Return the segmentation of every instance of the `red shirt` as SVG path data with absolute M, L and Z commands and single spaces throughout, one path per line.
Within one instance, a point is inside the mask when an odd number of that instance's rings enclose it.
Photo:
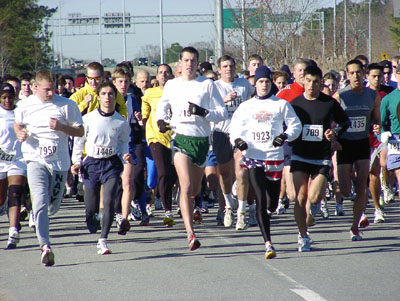
M 304 87 L 300 86 L 297 82 L 293 82 L 293 84 L 287 85 L 285 88 L 278 92 L 278 93 L 276 96 L 289 102 L 290 102 L 299 96 L 303 94 L 305 90 Z

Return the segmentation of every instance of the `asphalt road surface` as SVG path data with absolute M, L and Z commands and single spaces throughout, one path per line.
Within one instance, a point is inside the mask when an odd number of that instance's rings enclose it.
M 351 214 L 351 201 L 345 201 L 346 216 L 334 217 L 334 203 L 329 204 L 331 216 L 327 221 L 317 217 L 317 224 L 309 230 L 313 240 L 312 251 L 308 253 L 297 253 L 297 232 L 293 216 L 292 203 L 287 215 L 273 216 L 272 227 L 272 237 L 278 256 L 271 260 L 265 260 L 263 242 L 258 226 L 239 232 L 234 229 L 216 226 L 216 207 L 205 214 L 203 224 L 194 227 L 203 246 L 192 253 L 188 248 L 182 219 L 178 218 L 176 227 L 167 228 L 162 225 L 163 211 L 156 211 L 150 226 L 144 227 L 135 222 L 127 236 L 118 236 L 114 222 L 108 241 L 112 255 L 97 255 L 96 244 L 99 234 L 89 234 L 84 223 L 84 205 L 73 199 L 66 199 L 57 215 L 51 218 L 51 240 L 56 263 L 53 267 L 43 267 L 40 262 L 40 253 L 36 237 L 26 221 L 22 223 L 21 240 L 16 250 L 5 250 L 8 234 L 7 216 L 0 217 L 0 300 L 400 300 L 398 280 L 400 273 L 400 236 L 399 229 L 400 213 L 398 200 L 385 208 L 386 218 L 385 223 L 373 225 L 373 209 L 368 206 L 367 213 L 372 223 L 364 232 L 364 241 L 352 242 L 349 237 Z

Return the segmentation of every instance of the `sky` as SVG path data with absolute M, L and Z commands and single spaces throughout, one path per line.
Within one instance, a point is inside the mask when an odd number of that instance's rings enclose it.
M 118 62 L 123 60 L 124 56 L 123 47 L 123 34 L 103 34 L 101 40 L 102 46 L 102 50 L 100 55 L 99 39 L 99 35 L 54 36 L 51 45 L 56 52 L 62 51 L 64 57 L 88 60 L 99 60 L 101 54 L 103 58 L 109 58 L 114 59 Z M 122 12 L 124 0 L 39 0 L 37 4 L 47 6 L 50 8 L 59 8 L 53 19 L 67 18 L 69 13 L 80 13 L 84 15 L 98 16 L 99 12 L 99 5 L 100 1 L 102 14 L 109 12 Z M 171 24 L 165 23 L 163 31 L 164 35 L 164 47 L 167 48 L 173 43 L 178 43 L 183 46 L 186 46 L 198 42 L 206 42 L 215 41 L 216 37 L 215 27 L 213 23 L 183 23 Z M 133 34 L 126 34 L 126 59 L 131 60 L 135 58 L 143 56 L 142 47 L 149 45 L 160 45 L 160 28 L 159 24 L 137 24 L 132 28 Z M 215 0 L 163 0 L 163 15 L 214 14 L 214 4 Z M 160 14 L 160 0 L 125 0 L 125 12 L 133 16 L 155 16 Z M 334 0 L 320 0 L 319 2 L 322 7 L 332 6 Z

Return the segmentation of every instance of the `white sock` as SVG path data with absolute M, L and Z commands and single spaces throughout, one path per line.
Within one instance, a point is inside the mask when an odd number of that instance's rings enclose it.
M 251 211 L 255 212 L 256 210 L 256 204 L 254 203 L 250 205 L 249 206 L 249 211 Z
M 233 207 L 233 202 L 234 202 L 233 200 L 232 193 L 228 193 L 230 194 L 223 194 L 225 201 L 225 202 L 226 207 L 230 207 L 229 208 Z
M 247 200 L 238 200 L 238 206 L 237 210 L 238 214 L 240 212 L 245 212 L 246 210 L 246 208 Z
M 9 230 L 9 234 L 13 233 L 14 232 L 19 232 L 18 229 L 19 228 L 14 227 L 10 227 Z

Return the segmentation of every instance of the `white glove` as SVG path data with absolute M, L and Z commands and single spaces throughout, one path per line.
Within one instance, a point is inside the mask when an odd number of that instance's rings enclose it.
M 393 134 L 389 131 L 384 131 L 386 132 L 381 133 L 381 141 L 382 143 L 386 143 L 390 140 L 389 139 L 392 135 Z

